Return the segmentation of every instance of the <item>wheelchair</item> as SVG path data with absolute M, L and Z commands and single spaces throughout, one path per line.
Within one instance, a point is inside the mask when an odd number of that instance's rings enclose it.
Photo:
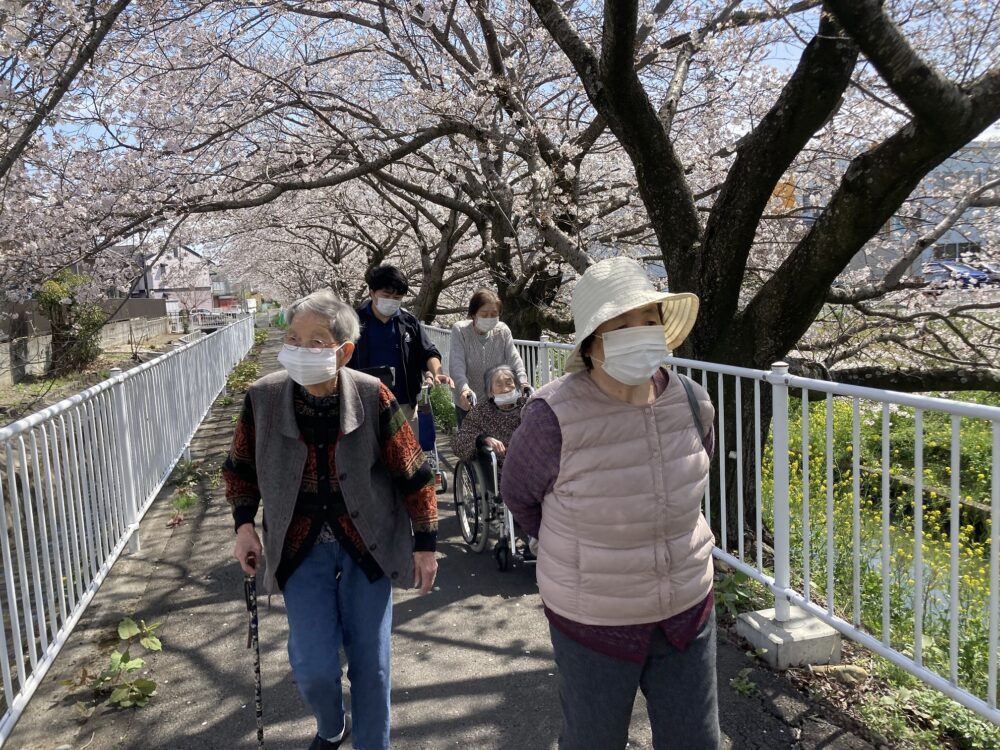
M 500 491 L 500 475 L 496 453 L 490 448 L 484 446 L 473 461 L 459 461 L 454 470 L 453 485 L 455 508 L 463 538 L 473 552 L 482 553 L 487 547 L 491 538 L 495 540 L 493 548 L 493 555 L 499 571 L 507 571 L 513 563 L 534 564 L 534 559 L 526 559 L 523 553 L 518 550 L 513 516 L 503 503 Z

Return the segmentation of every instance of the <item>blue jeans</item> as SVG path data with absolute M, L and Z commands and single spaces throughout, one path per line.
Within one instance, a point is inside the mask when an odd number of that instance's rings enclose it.
M 392 604 L 390 583 L 386 576 L 372 583 L 339 543 L 317 543 L 287 581 L 283 591 L 289 625 L 288 652 L 293 674 L 303 698 L 316 718 L 318 734 L 325 739 L 337 737 L 344 730 L 345 718 L 341 680 L 340 646 L 344 647 L 347 657 L 353 715 L 352 743 L 355 750 L 388 750 L 390 728 L 390 640 Z
M 654 750 L 718 750 L 720 738 L 717 697 L 715 617 L 713 612 L 684 652 L 674 648 L 659 628 L 654 631 L 646 661 L 642 664 L 607 656 L 578 643 L 550 625 L 550 631 L 558 673 L 559 694 L 563 718 L 558 747 L 562 750 L 624 750 L 637 689 L 641 689 L 646 699 Z

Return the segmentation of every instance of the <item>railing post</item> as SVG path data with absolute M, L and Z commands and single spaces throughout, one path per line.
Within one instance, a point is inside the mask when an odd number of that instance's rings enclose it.
M 549 340 L 547 334 L 541 334 L 539 340 L 539 356 L 538 360 L 539 376 L 539 382 L 541 386 L 551 381 L 551 364 L 550 357 Z
M 178 391 L 183 394 L 187 393 L 186 380 L 186 371 L 183 365 L 178 365 L 177 368 L 181 385 Z M 189 464 L 191 460 L 191 454 L 190 445 L 188 442 L 183 449 L 183 460 Z M 178 349 L 183 348 L 186 344 L 180 343 L 182 344 L 174 344 L 174 347 Z
M 114 396 L 119 447 L 122 452 L 120 457 L 124 483 L 126 519 L 129 537 L 128 548 L 130 553 L 137 553 L 141 547 L 138 530 L 138 498 L 136 497 L 135 466 L 132 447 L 129 410 L 125 394 L 125 386 L 122 378 L 123 372 L 120 368 L 112 368 L 109 373 L 116 381 L 112 389 Z
M 773 442 L 774 574 L 776 587 L 782 590 L 790 588 L 790 524 L 789 491 L 788 428 L 788 387 L 784 377 L 788 375 L 788 363 L 776 361 L 771 367 L 772 374 L 783 379 L 779 382 L 772 382 L 773 410 L 772 422 L 773 428 Z M 790 619 L 790 604 L 784 596 L 775 594 L 775 621 L 786 622 Z

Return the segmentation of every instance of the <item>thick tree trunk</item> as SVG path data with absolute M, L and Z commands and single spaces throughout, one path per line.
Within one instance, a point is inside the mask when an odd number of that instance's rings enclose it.
M 536 276 L 524 286 L 498 281 L 498 288 L 504 309 L 503 319 L 510 327 L 515 338 L 537 341 L 545 330 L 561 333 L 567 332 L 569 326 L 560 326 L 548 310 L 557 295 L 562 282 L 561 275 L 555 274 L 547 275 L 543 273 Z

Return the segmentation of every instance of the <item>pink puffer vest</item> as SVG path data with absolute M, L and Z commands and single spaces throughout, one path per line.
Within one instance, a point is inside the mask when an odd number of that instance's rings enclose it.
M 555 612 L 580 623 L 615 626 L 661 621 L 681 612 L 702 600 L 711 589 L 714 537 L 700 510 L 710 462 L 697 433 L 684 387 L 673 372 L 665 391 L 649 407 L 627 405 L 604 394 L 584 371 L 563 377 L 539 390 L 535 397 L 544 399 L 558 418 L 562 434 L 560 469 L 556 483 L 543 502 L 536 577 L 543 602 Z M 713 424 L 714 409 L 704 389 L 693 383 L 705 430 Z

